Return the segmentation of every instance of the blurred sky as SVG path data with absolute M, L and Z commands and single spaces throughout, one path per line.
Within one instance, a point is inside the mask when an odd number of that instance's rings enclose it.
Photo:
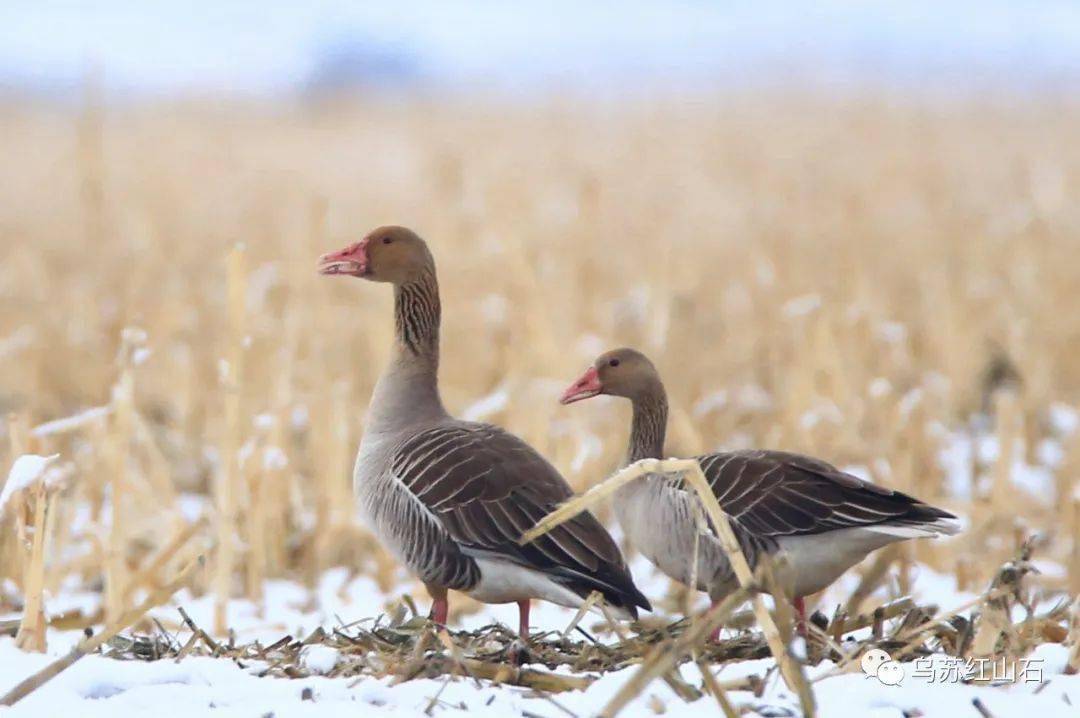
M 361 82 L 374 85 L 492 88 L 517 92 L 548 88 L 627 91 L 643 85 L 713 86 L 718 83 L 754 83 L 796 77 L 827 83 L 1041 87 L 1071 84 L 1080 76 L 1080 0 L 885 0 L 799 2 L 792 0 L 705 1 L 651 0 L 576 2 L 569 0 L 401 0 L 379 3 L 338 0 L 0 0 L 0 86 L 19 91 L 60 94 L 76 87 L 92 66 L 111 90 L 132 93 L 221 92 L 274 93 Z

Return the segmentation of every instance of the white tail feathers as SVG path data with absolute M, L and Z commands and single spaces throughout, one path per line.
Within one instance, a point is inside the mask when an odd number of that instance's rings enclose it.
M 882 524 L 866 527 L 867 529 L 899 538 L 906 539 L 935 537 L 943 535 L 955 535 L 963 529 L 960 523 L 956 518 L 943 518 L 932 522 L 920 524 Z

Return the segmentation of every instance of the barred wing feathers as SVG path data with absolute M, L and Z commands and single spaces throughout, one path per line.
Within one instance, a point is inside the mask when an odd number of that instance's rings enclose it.
M 635 587 L 614 540 L 590 513 L 583 513 L 532 542 L 519 547 L 517 538 L 574 493 L 555 468 L 522 440 L 492 425 L 457 422 L 419 432 L 405 441 L 395 453 L 390 470 L 411 497 L 433 517 L 464 556 L 493 556 L 540 571 L 583 597 L 593 590 L 601 591 L 610 604 L 633 611 L 635 606 L 650 608 L 647 600 Z
M 915 531 L 917 536 L 956 532 L 955 516 L 901 492 L 887 489 L 857 478 L 817 459 L 782 451 L 755 450 L 713 454 L 697 457 L 719 503 L 738 527 L 758 538 L 775 540 L 780 537 L 811 535 L 839 529 L 863 527 L 888 532 Z

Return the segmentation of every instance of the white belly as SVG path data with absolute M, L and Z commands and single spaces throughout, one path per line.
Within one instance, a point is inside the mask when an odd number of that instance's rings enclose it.
M 569 608 L 579 608 L 583 602 L 583 598 L 567 588 L 552 580 L 545 573 L 496 558 L 475 557 L 481 573 L 480 581 L 465 594 L 480 602 L 492 604 L 508 603 L 531 599 L 541 599 Z M 629 618 L 625 611 L 612 607 L 608 607 L 614 617 Z
M 570 590 L 556 583 L 542 573 L 510 562 L 492 558 L 475 558 L 481 573 L 480 581 L 466 594 L 480 602 L 493 604 L 508 603 L 534 598 L 538 598 L 569 607 L 578 607 L 583 600 Z
M 795 596 L 809 595 L 824 589 L 848 570 L 864 559 L 869 553 L 890 543 L 901 539 L 897 536 L 871 529 L 859 528 L 849 528 L 813 535 L 779 538 L 778 544 L 788 566 L 790 585 Z

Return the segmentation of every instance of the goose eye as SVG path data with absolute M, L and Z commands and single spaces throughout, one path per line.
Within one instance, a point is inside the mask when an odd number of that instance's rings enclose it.
M 609 362 L 609 366 L 614 367 L 615 367 L 619 366 L 620 362 L 618 359 L 611 359 Z
M 389 244 L 394 240 L 390 237 L 384 237 L 382 241 L 384 245 L 385 244 Z

